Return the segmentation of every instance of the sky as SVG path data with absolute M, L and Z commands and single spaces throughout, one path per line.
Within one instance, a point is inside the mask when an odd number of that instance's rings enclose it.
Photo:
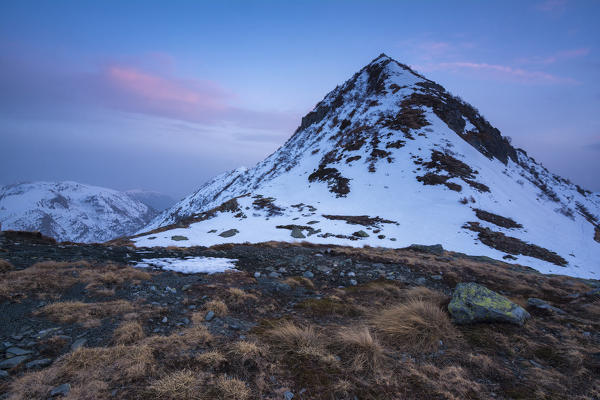
M 551 170 L 591 190 L 600 191 L 600 1 L 555 0 L 511 1 L 330 1 L 326 0 L 268 1 L 128 1 L 4 0 L 0 2 L 0 185 L 24 181 L 50 181 L 69 180 L 122 190 L 139 189 L 158 191 L 180 199 L 216 174 L 244 165 L 250 167 L 277 149 L 293 133 L 302 118 L 323 97 L 382 52 L 410 66 L 475 106 L 505 136 Z

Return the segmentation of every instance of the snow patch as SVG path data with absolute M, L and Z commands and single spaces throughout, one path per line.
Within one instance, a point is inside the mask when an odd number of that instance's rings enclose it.
M 143 259 L 134 266 L 144 268 L 154 267 L 186 274 L 199 273 L 205 273 L 210 274 L 217 273 L 221 273 L 226 271 L 235 269 L 235 262 L 239 261 L 235 259 L 206 257 L 189 257 L 185 258 L 155 258 Z

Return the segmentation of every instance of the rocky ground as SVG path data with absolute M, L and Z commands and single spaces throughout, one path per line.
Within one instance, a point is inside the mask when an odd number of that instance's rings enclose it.
M 67 398 L 279 399 L 478 398 L 518 399 L 549 398 L 599 399 L 600 345 L 600 295 L 598 282 L 539 274 L 531 269 L 485 258 L 447 252 L 440 246 L 416 246 L 406 249 L 351 248 L 273 243 L 254 245 L 223 245 L 210 248 L 137 248 L 115 245 L 58 243 L 34 234 L 1 232 L 0 241 L 0 398 L 43 398 L 63 396 Z M 531 315 L 527 320 L 511 320 L 512 311 L 502 310 L 502 318 L 485 311 L 478 322 L 452 319 L 458 283 L 475 282 L 492 290 L 523 315 Z M 236 271 L 209 275 L 131 268 L 141 259 L 191 256 L 236 258 Z

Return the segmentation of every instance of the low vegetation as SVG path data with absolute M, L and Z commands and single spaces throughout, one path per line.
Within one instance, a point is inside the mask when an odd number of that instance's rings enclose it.
M 136 301 L 119 297 L 142 286 L 149 288 L 157 284 L 160 275 L 111 265 L 73 264 L 38 264 L 21 271 L 4 272 L 15 281 L 15 302 L 30 298 L 55 300 L 34 309 L 30 317 L 59 326 L 80 326 L 104 336 L 99 342 L 71 350 L 67 339 L 57 333 L 39 341 L 44 357 L 52 358 L 52 364 L 36 370 L 18 366 L 10 371 L 11 380 L 0 383 L 0 391 L 9 399 L 46 399 L 53 388 L 69 383 L 68 399 L 145 398 L 185 400 L 190 399 L 283 399 L 288 392 L 300 399 L 581 399 L 599 398 L 600 344 L 598 338 L 600 311 L 597 295 L 586 282 L 567 277 L 541 275 L 527 268 L 450 252 L 428 253 L 422 250 L 331 247 L 325 252 L 317 245 L 269 243 L 243 249 L 263 256 L 271 250 L 279 255 L 317 253 L 319 266 L 352 260 L 355 265 L 383 266 L 407 273 L 405 279 L 376 278 L 341 288 L 334 274 L 316 273 L 311 279 L 295 275 L 255 279 L 253 270 L 204 276 L 188 287 L 177 291 L 178 301 L 163 300 L 159 306 L 142 297 Z M 476 281 L 528 308 L 532 318 L 523 326 L 496 323 L 469 325 L 454 325 L 447 308 L 453 288 L 458 282 Z M 560 313 L 529 308 L 526 299 L 537 297 L 564 311 Z M 73 298 L 69 284 L 89 287 L 84 298 Z M 111 298 L 97 298 L 94 289 L 98 287 L 116 290 Z M 171 286 L 182 275 L 172 274 L 165 277 Z M 40 285 L 51 282 L 51 277 L 65 277 L 50 284 L 46 293 Z M 235 245 L 217 247 L 219 252 L 235 251 Z M 173 317 L 172 307 L 181 307 L 180 317 Z M 166 323 L 186 316 L 187 323 Z

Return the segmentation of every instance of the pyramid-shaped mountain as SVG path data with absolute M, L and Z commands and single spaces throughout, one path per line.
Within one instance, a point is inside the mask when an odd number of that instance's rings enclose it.
M 207 246 L 227 242 L 297 241 L 358 246 L 406 247 L 412 244 L 442 244 L 446 249 L 500 259 L 533 267 L 542 272 L 596 278 L 600 277 L 600 196 L 551 173 L 521 150 L 516 148 L 473 107 L 435 83 L 385 55 L 381 55 L 328 95 L 303 119 L 298 129 L 281 148 L 251 169 L 240 168 L 218 176 L 162 214 L 133 239 L 137 246 Z

